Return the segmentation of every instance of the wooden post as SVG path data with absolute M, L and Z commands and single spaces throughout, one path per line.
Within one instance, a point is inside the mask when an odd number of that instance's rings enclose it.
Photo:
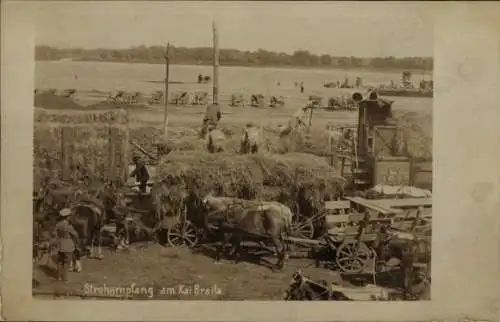
M 215 20 L 212 25 L 213 33 L 213 47 L 214 45 L 213 52 L 213 102 L 214 104 L 218 104 L 218 91 L 219 75 L 218 71 L 219 63 L 219 52 L 218 35 L 217 26 L 215 22 Z
M 121 173 L 121 183 L 124 184 L 128 181 L 129 175 L 129 171 L 128 167 L 129 163 L 129 155 L 130 151 L 129 140 L 130 134 L 129 127 L 129 123 L 127 119 L 124 136 L 120 142 L 119 146 L 121 151 L 123 151 L 124 152 L 120 153 L 121 159 L 119 165 L 120 165 Z
M 332 129 L 330 128 L 328 128 L 328 144 L 329 160 L 330 166 L 333 166 L 334 162 L 333 163 L 332 139 L 332 132 L 331 134 Z M 342 168 L 341 170 L 341 176 L 342 174 Z
M 167 43 L 165 53 L 165 79 L 164 100 L 164 137 L 166 142 L 168 130 L 168 110 L 169 78 L 169 49 L 170 45 L 171 44 Z

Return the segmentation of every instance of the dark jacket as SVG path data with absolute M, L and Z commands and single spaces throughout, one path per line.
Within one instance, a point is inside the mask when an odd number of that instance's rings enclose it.
M 219 120 L 220 120 L 222 115 L 220 109 L 219 105 L 215 104 L 212 104 L 207 107 L 207 108 L 204 119 L 204 122 L 209 123 L 217 124 Z
M 143 163 L 140 163 L 136 164 L 136 167 L 132 172 L 130 176 L 133 177 L 135 177 L 137 182 L 141 182 L 142 183 L 147 182 L 150 178 L 150 177 L 149 173 L 146 167 Z

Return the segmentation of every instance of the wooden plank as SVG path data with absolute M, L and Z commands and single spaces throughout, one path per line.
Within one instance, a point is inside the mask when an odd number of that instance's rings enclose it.
M 346 222 L 349 222 L 349 215 L 326 215 L 325 217 L 327 224 L 348 223 Z
M 333 225 L 345 223 L 356 223 L 360 222 L 365 219 L 364 218 L 364 214 L 359 214 L 355 213 L 357 214 L 337 215 L 329 215 L 325 216 L 326 221 L 327 225 Z M 382 218 L 377 215 L 370 214 L 369 219 L 370 223 L 377 222 L 387 222 L 391 220 L 394 216 L 384 217 Z
M 358 197 L 349 197 L 345 199 L 347 199 L 353 203 L 356 204 L 360 205 L 368 209 L 373 210 L 382 214 L 387 215 L 402 212 L 402 210 L 398 209 L 390 208 L 386 208 L 378 205 L 373 202 L 373 200 L 368 200 L 364 198 Z
M 133 140 L 129 140 L 130 144 L 131 144 L 136 148 L 142 153 L 149 157 L 150 158 L 154 161 L 158 161 L 156 157 L 147 151 L 142 147 L 134 141 Z
M 295 237 L 285 237 L 285 240 L 295 243 L 313 245 L 320 245 L 321 243 L 319 240 L 307 239 Z
M 416 208 L 420 206 L 425 207 L 432 207 L 432 198 L 407 198 L 403 199 L 388 199 L 372 200 L 368 201 L 380 207 L 387 208 Z
M 329 210 L 342 209 L 349 209 L 351 206 L 349 201 L 329 201 L 325 202 L 325 209 Z

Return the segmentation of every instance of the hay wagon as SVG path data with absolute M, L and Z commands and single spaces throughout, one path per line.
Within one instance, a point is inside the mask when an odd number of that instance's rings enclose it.
M 264 95 L 260 94 L 252 94 L 250 98 L 250 106 L 255 107 L 261 107 L 261 108 L 265 107 L 265 99 Z
M 233 94 L 231 95 L 231 99 L 230 106 L 233 107 L 244 107 L 246 103 L 243 94 Z
M 284 107 L 285 105 L 284 97 L 282 96 L 271 96 L 270 99 L 269 103 L 269 107 Z
M 199 240 L 199 230 L 192 222 L 188 220 L 186 206 L 164 215 L 158 214 L 157 209 L 153 207 L 154 203 L 151 188 L 155 182 L 149 181 L 145 192 L 139 191 L 137 182 L 132 182 L 126 185 L 130 190 L 124 195 L 131 201 L 128 209 L 130 214 L 128 224 L 129 230 L 134 231 L 136 235 L 142 235 L 146 233 L 149 235 L 161 235 L 166 243 L 170 246 L 175 247 L 193 247 L 197 245 Z M 156 170 L 154 165 L 148 165 L 148 170 L 153 178 Z M 133 171 L 133 166 L 129 166 L 129 173 Z
M 190 101 L 191 98 L 189 97 L 191 96 L 189 92 L 184 92 L 181 92 L 174 94 L 174 96 L 170 103 L 172 103 L 176 105 L 188 105 Z
M 149 99 L 149 104 L 153 105 L 157 104 L 161 104 L 163 100 L 163 91 L 157 91 L 153 93 L 150 100 Z
M 312 95 L 308 97 L 308 98 L 311 103 L 313 108 L 321 108 L 323 105 L 323 99 L 321 96 L 313 95 Z
M 328 99 L 328 103 L 325 109 L 330 111 L 341 110 L 353 110 L 357 107 L 356 106 L 352 100 L 351 98 L 346 97 L 342 95 L 343 96 L 331 97 Z
M 313 248 L 315 254 L 327 254 L 326 262 L 334 263 L 343 273 L 361 273 L 373 258 L 373 252 L 371 247 L 375 240 L 381 225 L 388 224 L 403 231 L 410 231 L 417 235 L 426 252 L 429 246 L 428 241 L 431 232 L 430 227 L 431 216 L 430 211 L 432 200 L 427 198 L 417 199 L 401 199 L 369 200 L 359 197 L 354 197 L 344 201 L 338 201 L 327 203 L 326 210 L 349 212 L 349 214 L 323 215 L 329 231 L 319 239 L 314 239 L 295 236 L 286 238 L 291 245 Z M 302 226 L 308 226 L 308 222 L 302 222 Z M 296 232 L 304 232 L 295 226 Z M 305 231 L 310 234 L 310 229 Z
M 193 100 L 192 105 L 207 105 L 209 100 L 208 93 L 206 92 L 196 92 L 195 91 Z

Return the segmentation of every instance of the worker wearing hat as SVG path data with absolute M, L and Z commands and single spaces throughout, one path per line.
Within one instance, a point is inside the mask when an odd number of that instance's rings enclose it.
M 308 101 L 305 105 L 298 108 L 290 118 L 286 126 L 282 127 L 280 130 L 280 137 L 283 137 L 291 133 L 291 131 L 299 128 L 306 125 L 305 123 L 305 119 L 310 112 L 309 112 L 314 106 L 312 97 L 309 97 Z
M 314 105 L 313 98 L 309 96 L 308 102 L 303 106 L 297 109 L 292 118 L 291 120 L 293 128 L 300 126 L 305 125 L 305 119 L 309 114 L 311 109 L 313 109 Z
M 200 135 L 201 137 L 205 137 L 205 136 L 209 130 L 212 130 L 216 128 L 222 116 L 222 115 L 219 104 L 218 103 L 215 103 L 208 105 L 203 120 L 202 131 L 201 129 Z
M 65 208 L 59 212 L 59 220 L 55 227 L 57 236 L 56 247 L 58 254 L 58 279 L 67 280 L 67 271 L 81 271 L 81 264 L 79 260 L 75 259 L 76 245 L 76 241 L 78 238 L 78 234 L 69 221 L 69 219 L 72 214 L 71 209 Z
M 132 172 L 130 176 L 131 177 L 135 177 L 136 181 L 139 183 L 139 191 L 142 193 L 146 193 L 147 182 L 149 181 L 150 177 L 149 173 L 144 162 L 142 158 L 139 154 L 134 154 L 133 159 L 134 165 L 135 163 L 135 168 Z

